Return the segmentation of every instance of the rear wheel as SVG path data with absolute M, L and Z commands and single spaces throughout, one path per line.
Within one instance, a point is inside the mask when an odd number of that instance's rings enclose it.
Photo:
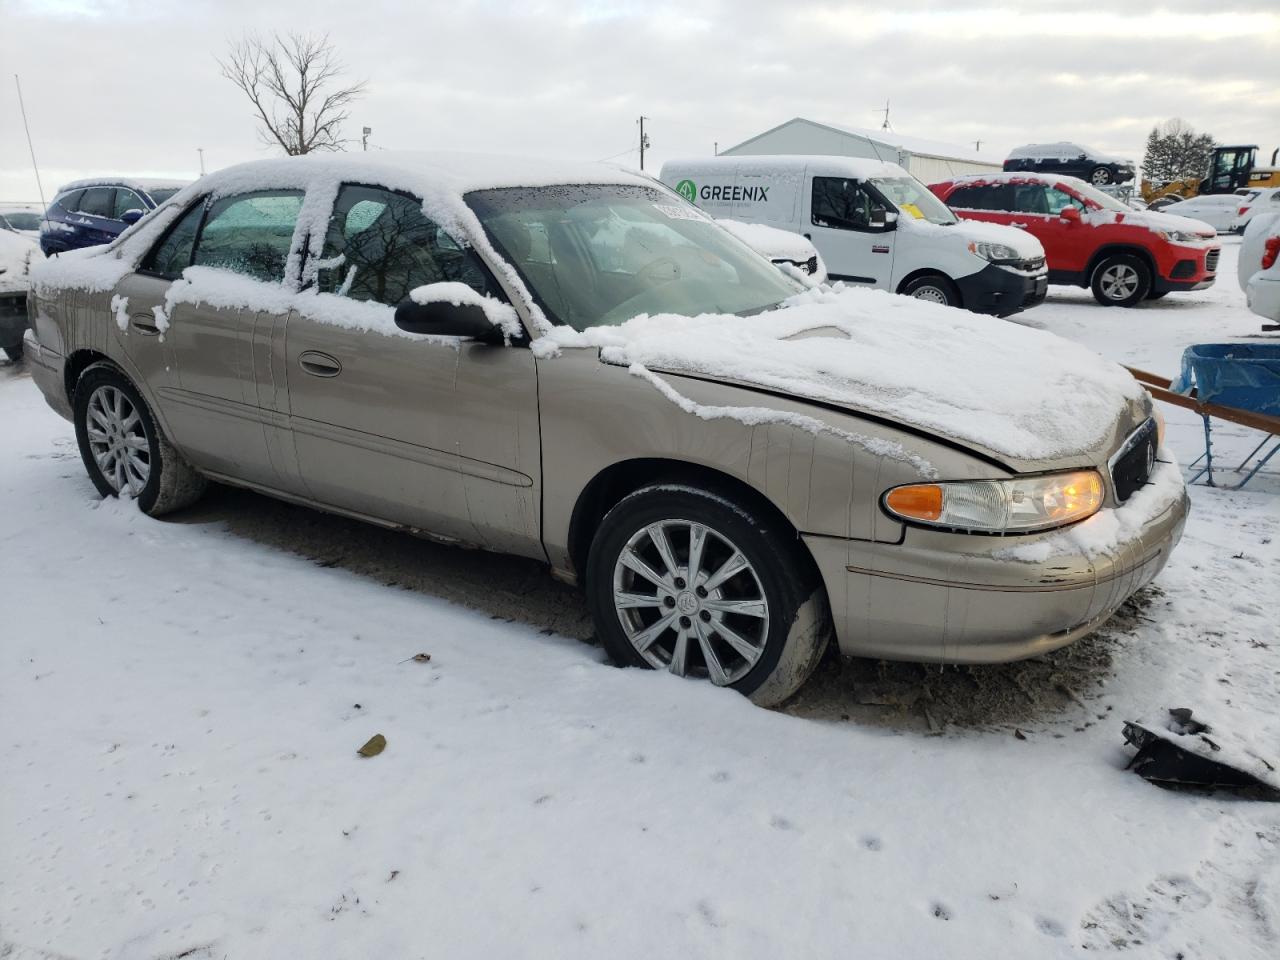
M 88 367 L 76 384 L 73 400 L 74 420 L 81 455 L 90 478 L 102 496 L 123 496 L 136 499 L 141 510 L 149 515 L 157 516 L 191 504 L 204 492 L 206 482 L 159 431 L 145 401 L 131 382 L 111 363 L 99 362 Z
M 762 706 L 774 706 L 791 696 L 812 673 L 831 635 L 825 592 L 791 530 L 718 494 L 684 485 L 647 486 L 625 498 L 606 515 L 594 537 L 587 565 L 587 594 L 600 640 L 616 664 L 643 667 L 709 680 L 715 685 L 732 687 Z
M 939 274 L 928 274 L 914 278 L 903 286 L 900 292 L 904 295 L 948 306 L 960 307 L 961 303 L 959 291 L 949 279 Z
M 1090 174 L 1090 181 L 1095 185 L 1101 186 L 1110 185 L 1113 181 L 1113 177 L 1111 172 L 1106 166 L 1098 166 L 1093 169 Z
M 1136 256 L 1124 253 L 1103 258 L 1094 269 L 1091 280 L 1091 288 L 1096 300 L 1104 306 L 1130 307 L 1144 300 L 1151 290 L 1151 273 L 1146 263 Z

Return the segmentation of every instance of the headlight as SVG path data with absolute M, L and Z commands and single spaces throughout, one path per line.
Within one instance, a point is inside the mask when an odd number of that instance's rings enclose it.
M 1101 508 L 1104 491 L 1102 478 L 1096 471 L 1087 470 L 1008 480 L 962 481 L 906 485 L 889 490 L 883 500 L 885 509 L 894 516 L 912 522 L 972 532 L 997 533 L 1019 533 L 1049 529 L 1086 519 Z
M 1193 232 L 1173 230 L 1156 230 L 1155 233 L 1167 241 L 1177 243 L 1195 243 L 1202 242 L 1204 238 L 1198 234 Z
M 992 262 L 1009 262 L 1023 259 L 1017 250 L 1005 244 L 975 241 L 968 244 L 969 251 L 982 258 Z

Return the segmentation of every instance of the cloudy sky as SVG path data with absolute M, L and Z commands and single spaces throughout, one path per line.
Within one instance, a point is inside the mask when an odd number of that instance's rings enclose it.
M 454 149 L 636 161 L 637 115 L 647 115 L 654 168 L 669 156 L 711 153 L 796 116 L 873 128 L 887 97 L 894 129 L 900 133 L 984 147 L 999 156 L 1018 143 L 1072 138 L 1137 159 L 1151 124 L 1177 115 L 1223 142 L 1259 143 L 1268 155 L 1280 142 L 1280 14 L 1273 0 L 1110 2 L 1091 14 L 1080 3 L 900 0 L 872 4 L 763 0 L 568 0 L 546 4 L 466 0 L 402 2 L 375 0 L 0 0 L 0 199 L 36 199 L 36 189 L 12 75 L 20 74 L 46 194 L 66 179 L 99 174 L 194 176 L 202 146 L 209 169 L 272 154 L 258 142 L 246 102 L 219 73 L 215 59 L 246 30 L 328 32 L 353 78 L 369 82 L 346 130 L 359 150 L 360 126 L 371 126 L 373 147 Z

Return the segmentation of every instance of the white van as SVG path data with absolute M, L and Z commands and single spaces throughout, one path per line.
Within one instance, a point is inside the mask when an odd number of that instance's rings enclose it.
M 1043 302 L 1048 287 L 1044 249 L 1036 238 L 1017 228 L 960 220 L 926 187 L 897 164 L 839 156 L 727 156 L 667 162 L 661 169 L 660 181 L 714 217 L 767 225 L 801 234 L 811 240 L 825 263 L 830 280 L 861 284 L 986 313 L 1007 316 Z

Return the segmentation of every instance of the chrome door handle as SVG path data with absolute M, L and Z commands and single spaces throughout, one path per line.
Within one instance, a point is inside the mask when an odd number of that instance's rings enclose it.
M 1016 228 L 1020 228 L 1024 229 L 1027 228 L 1028 224 L 1024 223 L 1015 222 L 1011 222 L 1009 225 Z
M 304 371 L 313 376 L 329 378 L 338 376 L 342 368 L 341 364 L 335 357 L 316 351 L 306 351 L 299 355 L 298 362 Z

